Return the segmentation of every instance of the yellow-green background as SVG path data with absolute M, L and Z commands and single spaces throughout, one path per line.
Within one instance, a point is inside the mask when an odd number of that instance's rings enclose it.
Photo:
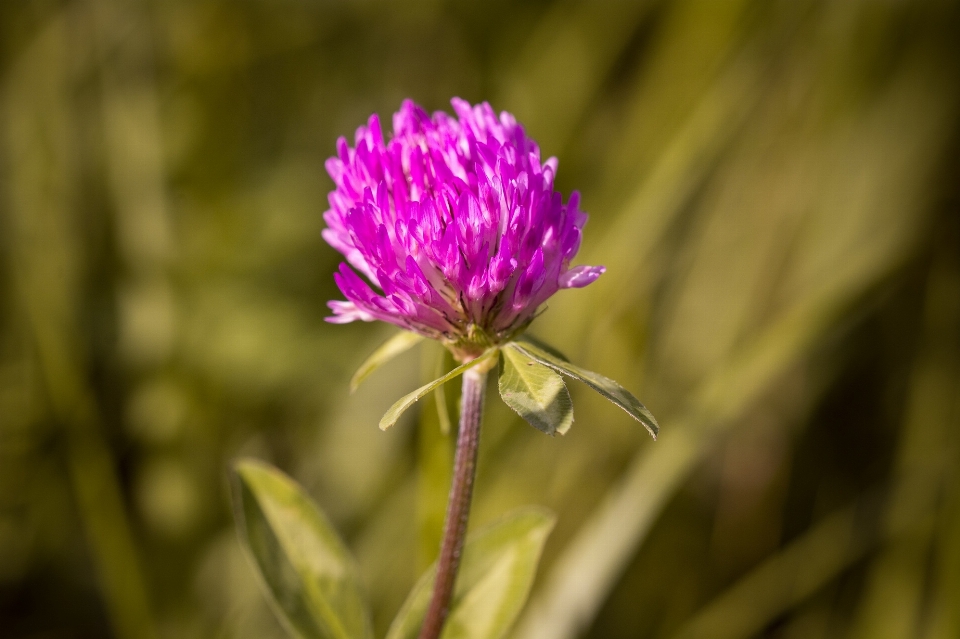
M 584 387 L 572 384 L 577 420 L 569 435 L 550 439 L 524 424 L 490 393 L 473 520 L 478 525 L 519 504 L 545 504 L 560 515 L 516 639 L 750 637 L 887 639 L 960 637 L 960 6 L 946 0 L 715 0 L 404 2 L 293 0 L 28 0 L 0 2 L 0 636 L 7 638 L 282 638 L 235 536 L 229 509 L 228 467 L 241 454 L 270 460 L 304 484 L 329 514 L 358 558 L 381 634 L 436 546 L 451 442 L 440 435 L 432 399 L 387 434 L 376 429 L 381 412 L 434 371 L 435 351 L 406 354 L 349 395 L 348 375 L 392 330 L 382 325 L 325 324 L 338 256 L 319 238 L 330 182 L 322 167 L 336 142 L 376 111 L 387 121 L 405 96 L 438 110 L 454 95 L 512 111 L 560 166 L 558 187 L 581 190 L 590 219 L 579 261 L 609 267 L 596 285 L 556 296 L 532 330 L 577 362 L 621 381 L 648 405 L 663 425 L 659 441 Z

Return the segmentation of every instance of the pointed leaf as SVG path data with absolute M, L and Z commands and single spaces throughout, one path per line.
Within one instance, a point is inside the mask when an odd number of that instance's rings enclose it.
M 564 362 L 570 362 L 569 358 L 567 357 L 557 349 L 537 338 L 525 332 L 519 339 L 529 343 L 543 350 L 561 360 Z
M 353 376 L 350 382 L 350 391 L 354 392 L 364 380 L 378 368 L 398 355 L 404 352 L 424 339 L 421 335 L 407 331 L 401 331 L 386 341 L 371 354 L 361 365 Z
M 292 636 L 305 639 L 371 639 L 372 633 L 368 610 L 360 589 L 360 581 L 353 558 L 326 518 L 298 484 L 275 468 L 255 460 L 244 460 L 235 465 L 236 476 L 234 510 L 243 543 L 253 559 L 276 612 Z
M 523 508 L 515 511 L 468 537 L 465 547 L 449 615 L 440 639 L 500 639 L 509 630 L 525 603 L 533 582 L 542 549 L 555 521 L 554 516 L 543 508 Z M 435 564 L 416 584 L 391 626 L 385 639 L 413 639 L 417 637 L 431 597 L 436 569 Z
M 439 386 L 457 377 L 469 369 L 481 364 L 489 362 L 498 352 L 494 349 L 469 362 L 458 366 L 446 374 L 401 398 L 385 413 L 380 422 L 379 426 L 383 431 L 395 424 L 403 412 L 424 396 Z
M 573 407 L 569 392 L 562 378 L 551 369 L 537 362 L 518 350 L 509 348 L 502 351 L 501 368 L 499 379 L 499 390 L 504 402 L 535 428 L 551 436 L 557 433 L 564 434 L 573 423 Z
M 655 440 L 659 431 L 659 426 L 653 415 L 637 398 L 615 381 L 604 376 L 587 370 L 561 359 L 522 336 L 518 341 L 508 343 L 507 348 L 516 349 L 540 363 L 558 372 L 583 382 L 621 408 L 632 417 L 644 425 Z

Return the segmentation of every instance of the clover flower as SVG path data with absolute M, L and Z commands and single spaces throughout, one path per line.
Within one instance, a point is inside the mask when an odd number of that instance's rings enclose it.
M 487 102 L 475 106 L 456 98 L 451 101 L 457 118 L 436 111 L 432 116 L 409 99 L 393 117 L 393 137 L 385 140 L 377 114 L 357 130 L 353 148 L 341 136 L 335 155 L 325 165 L 337 188 L 330 195 L 323 238 L 346 257 L 334 279 L 348 301 L 330 301 L 332 323 L 381 320 L 445 343 L 462 360 L 473 358 L 490 346 L 508 342 L 524 330 L 544 302 L 561 288 L 580 288 L 594 282 L 605 270 L 603 266 L 569 266 L 578 251 L 587 215 L 579 210 L 579 195 L 575 190 L 565 204 L 553 185 L 558 161 L 552 157 L 541 163 L 539 147 L 508 112 L 495 113 Z
M 465 545 L 488 376 L 494 374 L 501 399 L 530 425 L 549 435 L 566 433 L 573 423 L 573 403 L 564 378 L 578 380 L 626 412 L 656 437 L 659 427 L 651 412 L 631 393 L 611 379 L 575 365 L 556 350 L 522 333 L 543 303 L 559 289 L 588 286 L 604 272 L 604 266 L 569 266 L 578 251 L 587 215 L 580 211 L 576 191 L 565 203 L 554 187 L 557 159 L 540 160 L 539 149 L 507 111 L 497 117 L 487 102 L 476 106 L 454 98 L 455 119 L 440 111 L 431 116 L 410 100 L 405 101 L 393 121 L 393 137 L 386 142 L 376 114 L 357 130 L 354 149 L 342 137 L 337 141 L 338 154 L 325 164 L 337 187 L 330 196 L 323 237 L 347 258 L 334 278 L 347 301 L 330 301 L 334 323 L 381 320 L 403 327 L 366 359 L 350 382 L 353 390 L 379 366 L 427 338 L 438 339 L 460 362 L 450 371 L 440 359 L 437 378 L 395 401 L 380 420 L 380 429 L 392 427 L 406 410 L 433 391 L 441 428 L 451 426 L 442 386 L 462 376 L 458 426 L 449 497 L 438 558 L 429 578 L 419 580 L 386 636 L 440 639 L 449 615 L 458 616 L 453 588 L 471 589 L 471 583 L 457 585 L 460 560 L 472 552 L 503 553 L 506 546 Z M 240 505 L 237 511 L 246 542 L 282 615 L 299 636 L 327 636 L 329 627 L 341 627 L 349 636 L 370 637 L 370 622 L 345 548 L 322 516 L 292 481 L 258 463 L 237 465 Z M 518 547 L 527 548 L 528 585 L 540 551 L 533 538 L 543 540 L 553 524 L 553 517 L 541 511 L 522 513 L 490 531 L 499 539 L 524 538 Z M 263 527 L 280 528 L 285 539 L 302 539 L 312 551 L 323 547 L 330 560 L 295 571 L 307 585 L 289 580 L 290 566 L 310 553 L 281 557 L 282 550 L 255 540 L 275 536 Z M 499 611 L 492 636 L 506 633 L 526 595 L 522 588 L 511 594 L 512 612 Z M 272 522 L 261 502 L 283 504 L 284 518 Z M 322 564 L 329 571 L 320 578 L 313 571 Z M 289 513 L 306 512 L 306 524 Z

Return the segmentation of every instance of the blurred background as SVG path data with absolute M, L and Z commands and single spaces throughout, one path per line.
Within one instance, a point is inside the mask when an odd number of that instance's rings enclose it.
M 633 638 L 943 638 L 960 636 L 960 8 L 947 0 L 710 0 L 410 2 L 291 0 L 33 0 L 0 3 L 0 636 L 12 638 L 282 638 L 238 543 L 230 516 L 228 468 L 239 455 L 269 459 L 304 484 L 330 515 L 359 560 L 380 637 L 412 584 L 437 551 L 452 450 L 431 398 L 388 433 L 376 423 L 391 402 L 434 374 L 437 351 L 427 346 L 398 358 L 350 396 L 346 383 L 355 368 L 393 329 L 379 324 L 330 326 L 325 301 L 340 298 L 330 275 L 341 258 L 319 238 L 330 182 L 322 163 L 373 111 L 388 119 L 405 97 L 447 111 L 452 95 L 512 111 L 560 166 L 558 187 L 580 190 L 591 219 L 578 262 L 607 264 L 608 274 L 586 290 L 558 294 L 532 330 L 580 364 L 619 380 L 651 408 L 663 427 L 659 441 L 587 389 L 572 383 L 577 421 L 568 435 L 551 439 L 529 427 L 490 393 L 472 524 L 481 526 L 516 505 L 545 504 L 560 516 L 514 639 Z

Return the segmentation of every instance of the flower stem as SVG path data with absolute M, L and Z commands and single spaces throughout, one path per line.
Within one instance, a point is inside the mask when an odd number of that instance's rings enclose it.
M 448 503 L 445 523 L 432 598 L 418 639 L 438 639 L 448 614 L 466 533 L 474 479 L 482 418 L 482 412 L 487 376 L 486 367 L 480 366 L 485 370 L 471 369 L 463 374 L 461 412 L 451 488 Z

